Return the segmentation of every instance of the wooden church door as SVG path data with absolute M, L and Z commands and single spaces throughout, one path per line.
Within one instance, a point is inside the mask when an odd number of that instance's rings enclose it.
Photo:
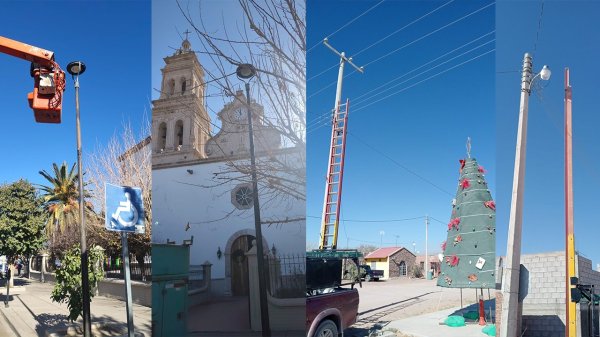
M 254 240 L 254 236 L 248 235 L 237 237 L 237 239 L 233 242 L 231 249 L 231 270 L 232 294 L 235 296 L 243 296 L 249 294 L 248 262 L 245 254 L 252 246 L 252 240 Z

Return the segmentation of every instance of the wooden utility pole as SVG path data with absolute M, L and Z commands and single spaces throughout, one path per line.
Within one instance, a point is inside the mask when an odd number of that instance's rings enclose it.
M 572 161 L 572 91 L 569 82 L 569 69 L 565 68 L 565 141 L 565 204 L 566 238 L 566 281 L 566 321 L 567 325 L 565 332 L 565 337 L 577 337 L 577 331 L 576 303 L 572 301 L 571 296 L 571 281 L 571 277 L 576 277 L 575 260 L 574 225 L 573 198 Z

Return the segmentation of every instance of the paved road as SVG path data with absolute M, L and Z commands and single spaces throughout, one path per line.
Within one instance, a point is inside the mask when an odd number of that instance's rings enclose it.
M 391 322 L 415 316 L 461 306 L 461 294 L 460 289 L 438 287 L 435 280 L 413 279 L 402 279 L 363 283 L 363 287 L 359 289 L 360 301 L 359 310 L 360 320 L 351 328 L 347 329 L 345 333 L 348 337 L 363 336 L 376 324 L 384 326 Z M 465 289 L 463 293 L 463 306 L 476 303 L 475 290 Z

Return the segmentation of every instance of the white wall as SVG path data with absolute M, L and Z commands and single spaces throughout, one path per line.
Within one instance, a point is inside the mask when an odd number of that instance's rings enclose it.
M 231 204 L 231 191 L 239 182 L 230 182 L 217 187 L 218 182 L 212 179 L 215 173 L 225 170 L 225 162 L 209 162 L 199 164 L 153 170 L 153 186 L 152 190 L 153 208 L 153 242 L 166 243 L 167 239 L 181 245 L 183 240 L 194 236 L 194 242 L 191 247 L 190 260 L 191 265 L 199 265 L 208 260 L 212 265 L 212 278 L 225 278 L 225 246 L 235 232 L 250 231 L 253 236 L 254 222 L 253 209 L 239 210 Z M 263 225 L 262 230 L 269 249 L 275 244 L 278 254 L 304 254 L 306 237 L 304 220 L 280 225 Z M 284 202 L 261 203 L 261 220 L 305 218 L 305 201 L 290 201 Z M 218 246 L 223 253 L 222 259 L 217 259 Z M 185 232 L 185 227 L 189 221 L 191 228 Z M 193 174 L 189 174 L 186 170 L 193 170 Z M 233 210 L 232 215 L 226 215 Z

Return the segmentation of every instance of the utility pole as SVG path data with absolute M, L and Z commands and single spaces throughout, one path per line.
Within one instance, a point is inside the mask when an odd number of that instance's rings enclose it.
M 428 215 L 425 215 L 425 265 L 424 263 L 425 269 L 425 275 L 426 279 L 428 279 L 430 267 L 430 264 L 428 256 L 428 230 L 429 220 Z
M 332 131 L 326 182 L 324 197 L 322 221 L 319 249 L 324 250 L 328 249 L 337 250 L 337 243 L 339 223 L 339 218 L 342 196 L 342 187 L 347 125 L 349 109 L 349 103 L 348 99 L 342 109 L 341 99 L 344 68 L 347 62 L 358 71 L 362 73 L 364 68 L 356 66 L 352 61 L 352 58 L 347 58 L 344 52 L 339 52 L 329 44 L 326 38 L 322 43 L 340 57 L 340 62 L 332 120 Z
M 571 290 L 576 285 L 571 285 L 571 278 L 576 277 L 575 262 L 574 222 L 573 196 L 572 157 L 572 89 L 569 82 L 569 69 L 565 67 L 565 96 L 564 100 L 565 116 L 565 210 L 566 232 L 566 298 L 566 322 L 567 326 L 565 330 L 566 337 L 577 337 L 577 324 L 576 303 L 572 301 L 571 294 Z
M 519 336 L 520 322 L 518 312 L 519 304 L 519 283 L 523 205 L 526 150 L 528 105 L 532 75 L 532 59 L 529 53 L 525 53 L 523 62 L 519 116 L 513 179 L 512 195 L 509 222 L 506 261 L 506 266 L 503 273 L 502 290 L 503 296 L 500 337 L 510 337 Z

